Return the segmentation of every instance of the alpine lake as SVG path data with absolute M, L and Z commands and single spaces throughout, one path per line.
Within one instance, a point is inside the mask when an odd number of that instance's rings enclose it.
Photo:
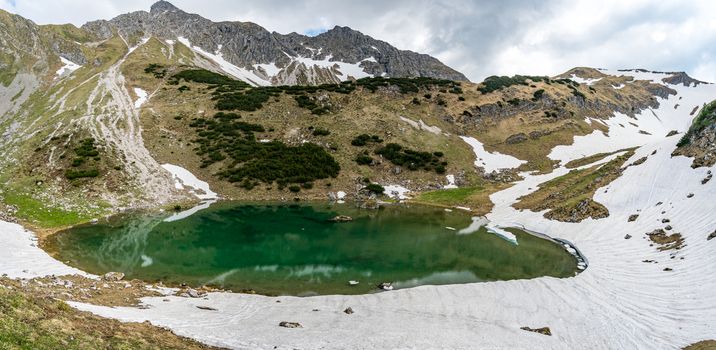
M 136 213 L 119 215 L 91 224 L 84 224 L 51 235 L 45 243 L 45 248 L 58 259 L 83 270 L 97 275 L 112 271 L 124 272 L 128 278 L 174 285 L 185 284 L 191 286 L 209 285 L 233 291 L 249 291 L 261 294 L 305 296 L 335 294 L 364 294 L 380 291 L 379 285 L 390 282 L 395 290 L 419 286 L 535 278 L 543 276 L 564 277 L 575 276 L 578 261 L 558 243 L 515 228 L 505 228 L 517 237 L 517 244 L 488 231 L 485 227 L 474 228 L 472 217 L 464 211 L 409 204 L 389 205 L 377 210 L 358 209 L 355 205 L 323 202 L 278 203 L 219 202 L 187 215 L 164 213 Z M 340 215 L 353 219 L 343 222 L 332 220 Z

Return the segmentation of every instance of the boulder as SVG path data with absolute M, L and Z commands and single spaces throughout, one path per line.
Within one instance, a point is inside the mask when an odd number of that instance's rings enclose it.
M 281 327 L 290 328 L 303 328 L 303 327 L 300 323 L 296 322 L 293 322 L 283 321 L 279 323 L 280 328 Z
M 125 274 L 120 272 L 108 272 L 102 276 L 102 279 L 105 281 L 121 281 L 125 276 Z

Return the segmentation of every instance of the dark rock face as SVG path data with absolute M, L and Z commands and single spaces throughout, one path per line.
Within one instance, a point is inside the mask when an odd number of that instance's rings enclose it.
M 700 84 L 708 84 L 708 83 L 694 79 L 689 76 L 684 72 L 672 72 L 672 76 L 662 79 L 663 82 L 674 85 L 678 85 L 680 84 L 686 86 L 697 86 Z
M 680 143 L 687 139 L 687 142 L 676 149 L 671 156 L 681 155 L 693 158 L 692 168 L 709 167 L 716 164 L 716 109 L 708 109 L 708 104 L 693 123 L 703 125 L 699 128 L 694 129 L 694 126 L 688 131 Z M 710 180 L 710 175 L 706 181 L 702 182 L 704 184 Z
M 516 144 L 521 143 L 528 140 L 528 136 L 526 134 L 522 133 L 518 133 L 510 136 L 504 141 L 508 144 Z
M 85 24 L 82 28 L 103 39 L 111 37 L 114 30 L 125 38 L 134 38 L 151 35 L 164 40 L 175 40 L 179 37 L 186 38 L 191 44 L 207 52 L 220 54 L 229 62 L 239 67 L 258 72 L 274 84 L 316 84 L 337 82 L 348 77 L 339 75 L 332 68 L 315 66 L 300 62 L 297 58 L 308 58 L 319 61 L 324 60 L 331 62 L 357 64 L 367 73 L 377 76 L 383 75 L 393 77 L 428 77 L 461 81 L 468 81 L 464 75 L 446 66 L 431 56 L 398 49 L 385 42 L 374 39 L 350 28 L 338 26 L 315 37 L 311 37 L 294 33 L 287 34 L 273 33 L 256 24 L 247 22 L 213 22 L 198 15 L 186 13 L 165 1 L 159 1 L 151 7 L 150 12 L 139 11 L 121 15 L 109 21 L 96 21 Z M 272 77 L 254 66 L 258 64 L 273 64 L 282 71 Z

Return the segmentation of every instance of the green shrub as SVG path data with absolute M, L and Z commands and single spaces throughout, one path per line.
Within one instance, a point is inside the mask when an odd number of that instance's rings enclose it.
M 373 162 L 373 158 L 368 155 L 364 154 L 359 154 L 356 158 L 356 162 L 360 165 L 371 165 Z
M 82 140 L 80 146 L 76 147 L 74 150 L 77 155 L 81 157 L 94 157 L 100 154 L 94 144 L 94 138 L 87 138 Z
M 572 89 L 572 94 L 577 97 L 580 98 L 585 99 L 586 101 L 586 96 L 581 92 L 574 87 L 572 86 L 569 87 Z
M 383 141 L 379 136 L 375 135 L 362 134 L 357 136 L 351 141 L 351 145 L 356 146 L 364 146 L 368 144 L 369 143 L 382 143 Z
M 189 126 L 196 128 L 195 153 L 203 158 L 201 167 L 206 167 L 218 161 L 225 160 L 223 169 L 217 172 L 217 176 L 231 182 L 238 183 L 245 188 L 252 188 L 257 180 L 266 183 L 277 182 L 280 189 L 291 183 L 306 183 L 318 179 L 337 177 L 341 167 L 330 154 L 322 147 L 312 143 L 306 143 L 296 146 L 290 146 L 278 141 L 263 143 L 256 141 L 254 132 L 264 132 L 264 126 L 238 121 L 238 115 L 227 113 L 217 113 L 213 119 L 198 118 L 193 120 Z
M 301 189 L 301 187 L 297 185 L 292 185 L 288 187 L 289 189 L 289 191 L 296 193 L 300 191 Z
M 508 87 L 515 85 L 530 85 L 526 80 L 531 80 L 532 82 L 536 82 L 543 81 L 548 82 L 551 80 L 547 77 L 537 76 L 528 76 L 516 75 L 512 77 L 502 76 L 491 76 L 487 78 L 483 81 L 478 89 L 481 93 L 485 94 Z
M 383 194 L 385 190 L 384 187 L 378 184 L 374 183 L 370 183 L 364 188 L 367 190 L 371 192 L 379 195 Z
M 319 127 L 319 128 L 314 129 L 312 133 L 313 135 L 314 136 L 325 136 L 330 135 L 330 131 L 326 129 L 322 128 Z
M 708 104 L 703 107 L 697 116 L 693 121 L 687 132 L 684 135 L 677 144 L 677 147 L 682 147 L 687 145 L 691 143 L 691 138 L 700 132 L 705 128 L 716 123 L 716 100 Z
M 85 158 L 83 157 L 77 157 L 73 159 L 71 165 L 73 167 L 77 167 L 83 164 L 85 160 Z
M 440 163 L 440 159 L 442 156 L 442 152 L 436 152 L 432 153 L 407 149 L 396 143 L 390 143 L 376 150 L 375 153 L 382 156 L 393 164 L 406 167 L 410 170 L 416 170 L 420 169 L 431 170 L 435 169 L 436 170 Z
M 71 180 L 79 178 L 86 178 L 88 177 L 93 178 L 98 176 L 99 175 L 99 171 L 98 170 L 93 168 L 94 169 L 80 170 L 66 170 L 65 175 L 67 179 Z
M 544 89 L 537 89 L 533 94 L 533 101 L 536 101 L 540 99 L 543 95 L 545 91 Z

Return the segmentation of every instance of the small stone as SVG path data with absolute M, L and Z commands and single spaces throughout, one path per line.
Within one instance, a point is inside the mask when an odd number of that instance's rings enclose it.
M 630 239 L 632 236 L 630 234 L 626 234 L 624 237 L 624 239 Z
M 394 289 L 394 288 L 390 282 L 382 282 L 378 287 L 379 289 L 389 291 Z
M 219 311 L 216 309 L 211 307 L 205 306 L 195 306 L 199 309 L 210 311 Z
M 120 272 L 109 272 L 104 275 L 103 275 L 102 279 L 106 281 L 121 281 L 125 276 L 125 274 Z
M 691 198 L 695 196 L 694 195 L 693 193 L 689 193 L 687 196 L 687 198 Z
M 335 222 L 349 222 L 353 220 L 353 218 L 349 216 L 343 215 L 338 215 L 329 220 Z
M 668 231 L 673 229 L 674 228 L 670 225 L 667 225 L 664 229 Z
M 633 214 L 629 216 L 628 221 L 628 222 L 632 222 L 636 221 L 639 216 L 639 214 Z
M 664 268 L 663 271 L 673 271 L 673 269 L 671 268 L 666 267 L 668 268 Z
M 351 307 L 347 307 L 349 308 L 346 308 L 343 312 L 347 314 L 353 314 L 354 312 L 352 308 Z
M 670 221 L 670 219 L 666 218 L 665 218 L 660 221 L 663 223 L 669 223 Z
M 716 238 L 716 229 L 714 232 L 710 234 L 707 238 L 707 240 L 711 240 L 715 238 Z
M 200 293 L 196 290 L 191 288 L 187 290 L 187 294 L 191 297 L 193 298 L 197 298 L 201 297 Z
M 283 321 L 279 323 L 280 328 L 281 327 L 290 328 L 303 328 L 303 327 L 300 323 L 296 322 L 291 322 Z

